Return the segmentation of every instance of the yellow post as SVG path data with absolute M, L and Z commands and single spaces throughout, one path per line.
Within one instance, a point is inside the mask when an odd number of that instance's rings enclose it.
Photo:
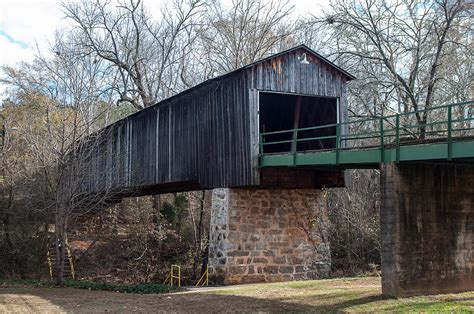
M 171 265 L 170 272 L 170 287 L 174 286 L 173 285 L 173 265 Z
M 47 259 L 49 271 L 51 281 L 52 279 L 53 281 L 53 271 L 51 259 L 49 249 L 49 248 L 48 246 L 47 253 Z
M 178 265 L 171 265 L 170 276 L 170 286 L 173 286 L 173 278 L 178 279 L 178 287 L 180 287 L 181 274 L 180 273 L 180 266 Z M 178 276 L 175 276 L 174 273 L 174 269 L 177 268 L 178 272 Z
M 73 260 L 72 253 L 70 249 L 67 237 L 66 235 L 65 240 L 65 244 L 67 255 L 68 260 L 69 262 L 71 274 L 72 279 L 75 280 L 75 272 Z
M 204 272 L 196 283 L 195 285 L 196 287 L 202 285 L 200 286 L 208 285 L 208 265 L 206 265 L 206 267 L 205 272 Z
M 163 280 L 163 285 L 170 284 L 168 282 L 170 278 L 170 273 L 168 273 L 168 274 L 164 281 Z

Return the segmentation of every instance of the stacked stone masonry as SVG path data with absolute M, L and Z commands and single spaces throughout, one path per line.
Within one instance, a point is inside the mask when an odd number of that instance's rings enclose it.
M 327 278 L 330 273 L 330 250 L 328 236 L 328 216 L 326 204 L 322 191 L 313 189 L 292 190 L 288 189 L 214 189 L 212 196 L 212 207 L 209 252 L 209 265 L 210 277 L 215 283 L 228 284 L 281 281 L 306 279 Z

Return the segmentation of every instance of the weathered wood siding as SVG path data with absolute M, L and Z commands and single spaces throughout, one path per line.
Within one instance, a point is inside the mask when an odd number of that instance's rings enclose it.
M 106 190 L 117 191 L 127 195 L 187 190 L 200 188 L 233 187 L 258 185 L 260 181 L 258 164 L 258 91 L 274 91 L 328 97 L 338 97 L 340 101 L 341 120 L 346 121 L 346 106 L 345 85 L 348 77 L 305 49 L 300 48 L 249 66 L 219 78 L 207 82 L 130 116 L 110 126 L 102 133 L 101 143 L 87 161 L 85 189 L 87 193 Z M 309 64 L 302 64 L 297 58 L 305 53 Z
M 250 167 L 249 122 L 248 90 L 245 77 L 241 75 L 233 75 L 209 83 L 201 87 L 176 96 L 130 116 L 110 126 L 108 132 L 103 132 L 104 140 L 88 163 L 87 190 L 94 192 L 106 189 L 120 190 L 127 194 L 141 194 L 140 189 L 158 185 L 173 185 L 175 190 L 184 190 L 192 183 L 194 187 L 209 188 L 223 186 L 244 186 L 252 184 Z M 159 186 L 155 192 L 160 192 Z
M 344 122 L 348 120 L 346 84 L 349 79 L 346 75 L 335 68 L 323 60 L 314 55 L 304 48 L 300 48 L 289 52 L 268 60 L 258 63 L 246 69 L 245 73 L 250 91 L 249 104 L 251 113 L 258 114 L 258 91 L 264 91 L 290 93 L 324 97 L 334 97 L 339 99 L 339 121 Z M 255 157 L 251 160 L 252 164 L 252 172 L 254 185 L 260 183 L 258 164 L 258 144 L 258 117 L 250 116 L 250 122 L 252 127 L 250 132 L 251 155 Z M 300 59 L 305 53 L 308 64 L 303 64 Z M 344 134 L 348 133 L 348 128 L 344 126 L 340 132 Z
M 304 49 L 300 48 L 269 60 L 258 63 L 246 70 L 246 74 L 249 88 L 264 91 L 270 91 L 291 93 L 325 97 L 339 97 L 341 114 L 347 115 L 346 83 L 348 79 L 345 75 L 324 61 L 313 55 Z M 297 59 L 306 53 L 306 58 L 309 64 L 303 64 Z M 345 121 L 345 117 L 341 115 L 340 119 Z

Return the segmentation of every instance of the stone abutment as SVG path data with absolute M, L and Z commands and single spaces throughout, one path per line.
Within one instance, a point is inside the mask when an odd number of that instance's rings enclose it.
M 324 278 L 329 277 L 331 261 L 328 234 L 328 214 L 323 192 L 315 189 L 247 189 L 214 189 L 212 196 L 212 207 L 209 252 L 209 269 L 211 281 L 222 284 L 230 284 Z

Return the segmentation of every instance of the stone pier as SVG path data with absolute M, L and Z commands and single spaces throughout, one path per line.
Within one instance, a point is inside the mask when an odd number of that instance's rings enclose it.
M 474 290 L 474 165 L 461 164 L 417 163 L 403 164 L 386 164 L 381 166 L 381 211 L 380 218 L 381 224 L 382 290 L 384 294 L 398 297 L 425 294 L 447 293 Z
M 215 283 L 230 284 L 324 278 L 330 275 L 330 250 L 327 231 L 328 217 L 326 202 L 321 191 L 314 189 L 247 189 L 217 189 L 213 191 L 209 252 L 209 270 L 211 280 Z

